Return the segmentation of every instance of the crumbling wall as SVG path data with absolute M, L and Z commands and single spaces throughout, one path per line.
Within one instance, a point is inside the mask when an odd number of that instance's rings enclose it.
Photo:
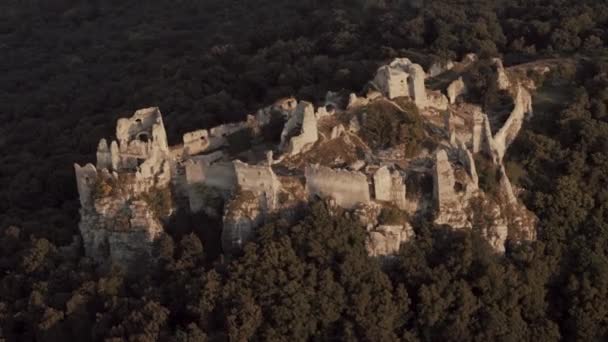
M 135 181 L 136 183 L 133 188 L 134 193 L 138 194 L 146 192 L 154 188 L 163 188 L 169 185 L 171 178 L 171 166 L 168 160 L 162 156 L 161 156 L 159 151 L 151 153 L 153 154 L 141 164 L 135 174 Z
M 82 208 L 92 203 L 91 194 L 92 196 L 93 187 L 97 178 L 97 170 L 94 165 L 89 163 L 82 167 L 78 164 L 74 164 L 77 187 Z
M 428 73 L 427 77 L 435 77 L 450 70 L 454 67 L 454 62 L 450 60 L 446 61 L 441 61 L 433 63 L 429 69 L 429 73 Z
M 257 126 L 264 126 L 270 123 L 273 115 L 277 113 L 281 115 L 285 119 L 289 118 L 292 112 L 296 109 L 298 102 L 294 97 L 290 97 L 277 100 L 273 105 L 263 108 L 257 111 L 253 116 L 253 120 Z
M 209 194 L 206 194 L 201 191 L 201 186 L 215 189 L 223 198 L 227 199 L 237 186 L 237 179 L 233 162 L 211 162 L 206 157 L 201 158 L 194 158 L 185 162 L 185 168 L 188 198 L 191 212 L 197 212 L 204 208 L 206 199 Z
M 286 124 L 281 136 L 283 144 L 292 131 L 301 125 L 301 127 L 298 135 L 291 137 L 287 149 L 287 154 L 293 156 L 305 151 L 313 145 L 318 139 L 318 132 L 317 121 L 314 110 L 314 106 L 310 103 L 306 102 L 300 102 L 294 114 Z
M 183 145 L 184 153 L 191 156 L 201 153 L 208 149 L 210 145 L 209 138 L 209 133 L 206 129 L 202 129 L 187 133 L 183 135 Z
M 118 170 L 120 166 L 121 160 L 120 153 L 117 141 L 113 140 L 110 145 L 111 164 L 112 170 Z
M 472 144 L 471 142 L 473 153 L 477 153 L 481 150 L 482 136 L 482 132 L 484 128 L 484 115 L 481 110 L 480 106 L 475 106 L 472 112 L 473 116 L 472 137 Z
M 497 165 L 500 163 L 500 153 L 498 149 L 497 145 L 492 134 L 489 118 L 486 114 L 483 114 L 483 123 L 481 145 L 481 150 L 485 152 L 492 159 L 494 164 Z
M 508 146 L 514 141 L 522 127 L 525 114 L 532 112 L 532 99 L 530 94 L 526 89 L 519 85 L 518 84 L 516 98 L 514 99 L 515 105 L 513 110 L 504 124 L 494 137 L 495 144 L 499 159 L 501 161 Z
M 369 186 L 367 178 L 363 173 L 343 170 L 337 170 L 318 165 L 309 165 L 305 167 L 306 189 L 310 196 L 316 195 L 323 198 L 328 197 L 333 198 L 339 206 L 349 209 L 353 208 L 360 203 L 369 203 L 370 199 Z
M 467 94 L 467 89 L 466 85 L 463 80 L 461 76 L 459 78 L 451 83 L 450 84 L 447 89 L 447 95 L 449 99 L 450 104 L 454 104 L 456 101 L 457 97 Z
M 161 113 L 157 107 L 138 109 L 131 118 L 120 118 L 117 122 L 116 135 L 120 145 L 128 146 L 131 141 L 135 140 L 139 140 L 143 142 L 151 141 L 158 148 L 164 151 L 168 151 L 168 144 Z
M 368 254 L 373 257 L 381 256 L 394 255 L 399 251 L 401 244 L 406 242 L 415 235 L 413 229 L 408 223 L 404 225 L 381 225 L 368 232 L 368 236 L 366 242 L 366 247 Z
M 497 84 L 497 88 L 501 90 L 505 90 L 509 88 L 511 84 L 508 76 L 504 68 L 502 60 L 498 58 L 494 58 L 492 61 L 496 70 Z
M 500 177 L 499 183 L 500 187 L 500 194 L 504 196 L 509 204 L 517 204 L 517 199 L 513 191 L 513 189 L 503 164 L 501 164 L 499 169 Z
M 302 125 L 304 117 L 304 113 L 308 108 L 307 103 L 302 102 L 297 104 L 296 109 L 289 115 L 281 133 L 281 140 L 280 144 L 279 149 L 284 149 L 289 142 L 289 136 L 293 135 L 293 131 Z M 314 114 L 314 107 L 312 110 Z
M 131 118 L 120 118 L 117 122 L 116 135 L 119 143 L 112 142 L 109 155 L 111 162 L 112 170 L 128 169 L 132 170 L 136 168 L 153 153 L 160 152 L 167 155 L 169 154 L 169 149 L 165 130 L 161 113 L 157 107 L 143 109 L 137 110 Z M 107 158 L 107 154 L 102 147 L 101 154 Z M 107 160 L 103 160 L 103 164 L 108 167 Z
M 214 150 L 228 145 L 227 137 L 232 134 L 245 129 L 249 128 L 248 123 L 245 121 L 241 122 L 225 124 L 218 126 L 209 129 L 208 138 L 209 145 L 206 150 Z
M 418 108 L 424 108 L 428 106 L 428 101 L 426 93 L 425 82 L 426 75 L 423 69 L 420 65 L 416 64 L 412 64 L 409 69 L 410 76 L 409 79 L 409 90 L 410 96 L 414 101 Z
M 478 187 L 478 176 L 474 159 L 472 154 L 466 147 L 463 143 L 459 141 L 458 146 L 456 149 L 456 152 L 458 160 L 464 167 L 468 174 L 471 179 L 473 188 L 472 190 L 476 190 Z
M 416 104 L 419 108 L 423 108 L 427 106 L 427 101 L 425 85 L 424 83 L 425 75 L 424 71 L 420 65 L 412 63 L 408 58 L 396 58 L 388 65 L 381 66 L 377 71 L 372 83 L 389 99 L 393 99 L 397 97 L 410 97 Z
M 109 147 L 106 140 L 102 138 L 99 143 L 96 154 L 97 161 L 96 165 L 97 169 L 112 169 L 112 155 Z
M 438 208 L 451 204 L 457 199 L 454 190 L 455 181 L 454 173 L 448 158 L 447 152 L 444 150 L 438 150 L 435 155 L 434 184 L 434 196 Z
M 387 166 L 383 166 L 375 172 L 373 178 L 374 182 L 375 200 L 389 202 L 394 204 L 401 209 L 405 209 L 407 204 L 406 199 L 406 188 L 403 176 L 397 171 L 390 172 Z
M 234 165 L 238 185 L 242 191 L 250 191 L 256 194 L 261 194 L 265 196 L 266 202 L 266 210 L 275 210 L 278 205 L 278 193 L 281 187 L 280 182 L 270 166 L 266 165 L 251 165 L 235 160 Z

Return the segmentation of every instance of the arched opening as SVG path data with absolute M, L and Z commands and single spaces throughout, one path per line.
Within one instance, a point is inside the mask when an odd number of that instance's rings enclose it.
M 148 142 L 150 140 L 149 137 L 148 133 L 144 132 L 142 132 L 137 135 L 137 139 L 143 142 Z
M 141 124 L 142 122 L 142 120 L 138 118 L 138 119 L 135 120 L 136 123 Z

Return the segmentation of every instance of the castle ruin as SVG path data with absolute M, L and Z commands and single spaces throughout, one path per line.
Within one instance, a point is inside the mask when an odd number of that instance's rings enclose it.
M 326 103 L 319 106 L 292 98 L 283 99 L 248 116 L 245 121 L 184 133 L 181 145 L 169 146 L 159 108 L 140 109 L 129 118 L 118 119 L 115 139 L 109 143 L 103 138 L 98 145 L 96 165 L 74 166 L 81 204 L 80 228 L 86 254 L 99 262 L 113 262 L 129 268 L 152 256 L 154 241 L 164 234 L 163 225 L 178 207 L 193 213 L 201 212 L 223 219 L 222 244 L 225 253 L 241 248 L 250 239 L 257 228 L 273 217 L 293 218 L 298 210 L 312 199 L 321 198 L 354 213 L 368 232 L 368 251 L 373 257 L 396 254 L 401 244 L 415 235 L 409 221 L 387 223 L 378 221 L 383 208 L 396 208 L 411 217 L 432 214 L 435 223 L 448 225 L 455 229 L 472 229 L 480 220 L 480 214 L 492 217 L 492 223 L 481 228 L 482 234 L 498 252 L 504 251 L 506 241 L 535 238 L 535 218 L 519 200 L 504 168 L 503 157 L 520 130 L 526 115 L 532 113 L 531 94 L 522 84 L 508 80 L 508 70 L 496 61 L 499 86 L 514 90 L 514 109 L 497 133 L 492 133 L 490 116 L 477 105 L 454 101 L 458 97 L 466 95 L 466 85 L 460 76 L 445 89 L 434 90 L 425 88 L 426 75 L 421 66 L 401 57 L 379 68 L 371 83 L 373 90 L 362 96 L 351 94 L 346 108 L 339 108 L 333 92 Z M 372 104 L 381 103 L 403 110 L 397 98 L 416 104 L 435 145 L 407 158 L 398 148 L 373 151 L 360 136 L 361 117 L 356 115 Z M 499 171 L 500 200 L 480 189 L 475 157 L 483 155 Z M 277 118 L 284 123 L 279 142 L 268 141 L 261 131 Z M 250 139 L 251 149 L 236 152 L 229 148 L 236 135 Z M 463 62 L 433 69 L 432 76 L 476 62 L 476 57 L 469 56 Z

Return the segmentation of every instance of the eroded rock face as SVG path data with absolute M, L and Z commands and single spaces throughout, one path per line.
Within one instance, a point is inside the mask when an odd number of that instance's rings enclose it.
M 259 194 L 249 191 L 239 191 L 230 201 L 227 205 L 223 218 L 222 243 L 223 250 L 228 253 L 241 249 L 246 242 L 250 240 L 255 228 L 259 227 L 264 222 L 265 216 L 264 209 L 266 199 L 258 197 Z
M 168 146 L 161 115 L 158 108 L 149 108 L 136 111 L 132 118 L 118 119 L 116 134 L 118 141 L 113 141 L 108 148 L 105 138 L 99 142 L 97 154 L 97 168 L 90 164 L 83 166 L 75 165 L 76 178 L 81 202 L 81 219 L 79 226 L 86 255 L 103 264 L 116 264 L 128 270 L 135 270 L 147 261 L 153 261 L 152 253 L 154 241 L 163 233 L 162 219 L 171 213 L 173 204 L 170 197 L 171 169 Z M 163 198 L 158 202 L 152 202 L 154 197 Z
M 104 197 L 93 200 L 93 205 L 81 208 L 81 219 L 79 226 L 85 251 L 88 256 L 101 263 L 109 263 L 118 265 L 130 271 L 136 271 L 138 267 L 146 265 L 153 260 L 153 243 L 164 233 L 162 224 L 148 203 L 140 199 L 118 196 L 120 197 Z

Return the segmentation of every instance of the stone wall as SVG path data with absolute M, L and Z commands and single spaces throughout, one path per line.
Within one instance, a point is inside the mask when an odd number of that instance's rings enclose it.
M 484 117 L 481 109 L 479 106 L 475 106 L 472 111 L 473 117 L 472 136 L 472 140 L 471 144 L 473 153 L 477 153 L 481 150 L 482 134 L 483 129 L 484 125 Z
M 336 203 L 343 208 L 350 209 L 354 208 L 357 204 L 362 203 L 366 204 L 370 202 L 369 184 L 366 176 L 362 173 L 343 170 L 339 170 L 317 165 L 308 165 L 305 169 L 306 187 L 307 191 L 310 196 L 318 196 L 322 198 L 329 197 L 335 199 Z
M 464 95 L 467 93 L 467 88 L 461 76 L 459 78 L 451 83 L 450 84 L 447 89 L 447 94 L 450 104 L 454 104 L 459 96 Z
M 427 106 L 427 101 L 425 85 L 424 83 L 425 75 L 424 71 L 420 65 L 412 63 L 408 58 L 396 58 L 388 65 L 383 66 L 378 69 L 372 82 L 380 92 L 390 99 L 398 97 L 410 97 L 416 104 L 419 108 L 423 108 Z
M 504 68 L 502 60 L 498 58 L 493 58 L 492 61 L 494 65 L 495 69 L 496 67 L 497 88 L 501 90 L 505 90 L 509 88 L 511 84 L 508 76 Z
M 456 200 L 456 196 L 454 191 L 455 179 L 453 170 L 448 159 L 447 152 L 444 150 L 438 150 L 435 155 L 434 184 L 434 197 L 439 208 L 450 204 Z
M 435 77 L 447 71 L 451 70 L 454 66 L 454 62 L 450 60 L 442 62 L 437 62 L 433 63 L 429 69 L 429 73 L 428 73 L 427 77 Z
M 190 156 L 198 154 L 203 152 L 208 149 L 210 145 L 209 138 L 209 133 L 206 129 L 202 129 L 187 133 L 183 135 L 183 145 L 184 153 Z
M 238 187 L 243 191 L 249 191 L 255 194 L 261 194 L 265 196 L 266 202 L 266 206 L 265 210 L 270 211 L 275 210 L 278 206 L 278 193 L 281 187 L 281 185 L 277 177 L 270 166 L 266 165 L 251 165 L 238 161 L 234 161 L 234 166 Z
M 77 183 L 77 188 L 79 195 L 81 206 L 87 206 L 91 204 L 91 196 L 95 182 L 97 178 L 97 170 L 94 165 L 89 163 L 82 167 L 78 164 L 74 164 L 76 181 Z
M 287 149 L 287 152 L 291 157 L 305 151 L 311 147 L 318 139 L 318 133 L 317 120 L 315 114 L 313 104 L 302 102 L 298 106 L 298 111 L 302 110 L 302 118 L 300 134 L 292 137 L 289 142 L 289 145 Z
M 153 107 L 137 110 L 131 118 L 122 118 L 117 121 L 116 135 L 120 145 L 128 145 L 131 141 L 136 140 L 145 141 L 143 142 L 151 141 L 160 149 L 164 151 L 168 151 L 168 144 L 161 113 L 157 107 Z
M 374 182 L 375 200 L 389 202 L 394 204 L 401 209 L 405 209 L 407 204 L 406 199 L 406 188 L 403 176 L 397 171 L 390 172 L 387 166 L 383 166 L 375 172 L 373 178 Z
M 96 165 L 97 169 L 112 169 L 112 155 L 109 147 L 106 140 L 102 138 L 99 143 L 96 154 L 97 163 Z
M 215 189 L 221 195 L 226 199 L 235 190 L 237 183 L 235 168 L 232 162 L 222 162 L 210 163 L 206 158 L 194 158 L 185 162 L 186 183 L 190 209 L 193 212 L 198 212 L 204 208 L 207 194 L 201 193 L 201 186 Z
M 499 159 L 502 160 L 503 157 L 507 148 L 516 138 L 523 124 L 524 117 L 526 113 L 532 113 L 532 99 L 530 93 L 524 88 L 518 84 L 517 90 L 517 94 L 514 100 L 515 106 L 508 118 L 504 124 L 494 137 L 494 141 L 495 141 Z

